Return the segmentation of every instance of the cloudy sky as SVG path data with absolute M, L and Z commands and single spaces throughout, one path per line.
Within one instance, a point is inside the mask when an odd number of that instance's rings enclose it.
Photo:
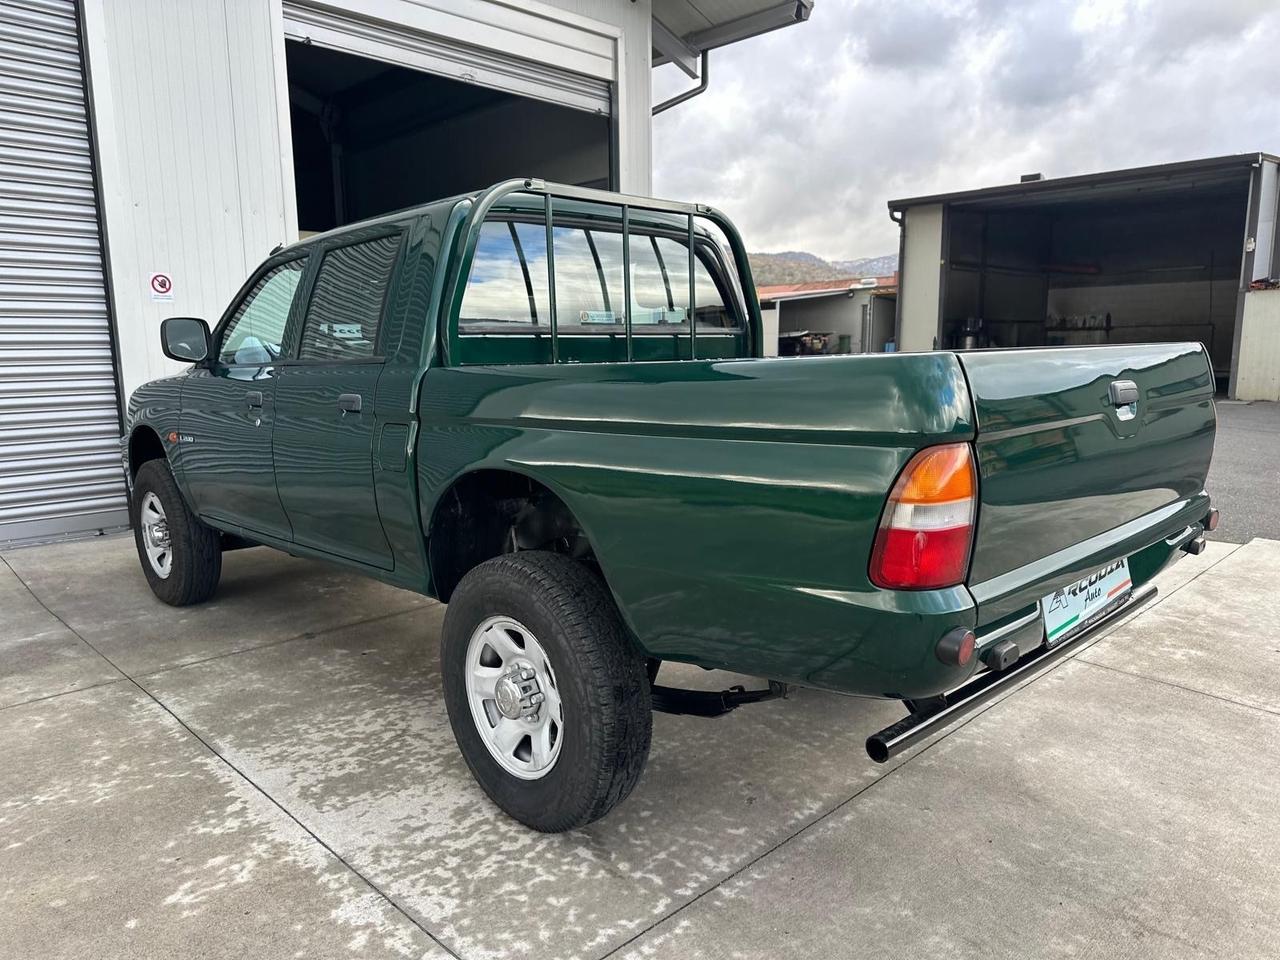
M 816 0 L 811 21 L 712 52 L 710 90 L 654 119 L 654 194 L 713 203 L 734 218 L 752 251 L 799 249 L 838 259 L 897 252 L 897 227 L 887 218 L 887 199 L 1015 181 L 1025 171 L 1057 176 L 1239 152 L 1280 152 L 1280 0 L 1082 0 L 957 0 Z M 691 83 L 672 66 L 655 71 L 654 102 Z

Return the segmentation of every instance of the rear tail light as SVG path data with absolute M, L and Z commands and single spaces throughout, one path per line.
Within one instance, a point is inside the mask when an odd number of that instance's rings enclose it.
M 870 579 L 877 586 L 889 589 L 930 589 L 958 585 L 965 579 L 971 553 L 977 501 L 977 482 L 971 447 L 965 442 L 926 448 L 912 457 L 898 479 L 886 503 L 871 558 Z

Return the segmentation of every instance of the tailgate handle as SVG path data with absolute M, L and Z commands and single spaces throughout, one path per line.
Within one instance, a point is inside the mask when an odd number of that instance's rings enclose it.
M 1113 406 L 1120 407 L 1137 403 L 1139 399 L 1139 390 L 1137 384 L 1130 380 L 1119 380 L 1109 383 L 1109 397 Z

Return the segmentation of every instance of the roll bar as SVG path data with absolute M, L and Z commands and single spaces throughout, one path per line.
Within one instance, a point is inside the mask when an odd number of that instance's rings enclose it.
M 549 312 L 549 330 L 553 363 L 559 360 L 559 351 L 555 289 L 553 200 L 558 199 L 596 203 L 621 208 L 625 314 L 626 360 L 633 360 L 631 301 L 630 223 L 632 210 L 672 214 L 685 217 L 688 253 L 690 349 L 688 359 L 697 359 L 695 276 L 695 220 L 700 217 L 719 227 L 729 241 L 742 286 L 753 352 L 758 355 L 762 335 L 759 305 L 745 248 L 736 227 L 722 212 L 708 205 L 656 199 L 602 190 L 548 182 L 535 178 L 505 180 L 476 195 L 459 230 L 460 241 L 454 248 L 461 253 L 455 261 L 450 300 L 449 329 L 444 340 L 448 352 L 456 331 L 454 319 L 460 308 L 482 224 L 497 204 L 515 194 L 542 196 L 544 205 L 548 270 Z

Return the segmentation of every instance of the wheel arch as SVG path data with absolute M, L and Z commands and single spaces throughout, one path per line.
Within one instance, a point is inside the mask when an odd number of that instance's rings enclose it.
M 160 436 L 156 429 L 149 424 L 144 423 L 135 426 L 130 434 L 128 442 L 128 462 L 129 478 L 131 482 L 136 479 L 137 474 L 143 463 L 158 459 L 168 459 L 168 455 Z
M 156 461 L 164 461 L 168 463 L 177 489 L 189 509 L 195 512 L 190 495 L 176 460 L 177 447 L 168 447 L 163 440 L 164 432 L 149 422 L 142 422 L 135 425 L 130 432 L 126 448 L 128 479 L 130 497 L 139 472 L 146 463 Z M 176 437 L 176 433 L 169 433 L 170 438 Z
M 591 533 L 578 512 L 573 509 L 570 495 L 545 479 L 504 465 L 472 468 L 454 477 L 433 502 L 426 534 L 432 594 L 445 602 L 466 572 L 488 559 L 521 550 L 550 549 L 584 561 L 596 568 L 608 588 L 609 582 Z M 627 618 L 625 610 L 618 603 L 624 622 Z

